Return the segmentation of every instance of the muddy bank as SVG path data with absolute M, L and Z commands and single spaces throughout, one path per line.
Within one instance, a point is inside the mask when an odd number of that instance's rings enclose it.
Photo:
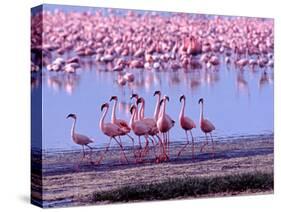
M 229 139 L 228 142 L 216 142 L 216 155 L 214 160 L 211 155 L 211 146 L 208 147 L 204 153 L 198 153 L 202 143 L 197 143 L 195 147 L 196 153 L 196 159 L 192 162 L 190 147 L 186 150 L 180 158 L 176 157 L 177 153 L 184 143 L 180 143 L 175 142 L 171 148 L 171 160 L 167 162 L 158 164 L 154 163 L 153 151 L 151 150 L 145 162 L 140 164 L 135 164 L 132 152 L 128 146 L 126 153 L 130 162 L 129 164 L 120 164 L 119 159 L 119 149 L 113 149 L 107 154 L 105 159 L 101 165 L 94 165 L 89 162 L 89 156 L 80 163 L 81 156 L 81 152 L 73 152 L 55 153 L 44 155 L 43 172 L 43 197 L 46 202 L 45 207 L 90 204 L 84 198 L 96 192 L 104 192 L 113 190 L 121 187 L 164 182 L 164 181 L 181 177 L 213 177 L 256 172 L 269 173 L 273 173 L 273 149 L 274 151 L 273 135 L 261 136 L 263 135 L 249 138 Z M 99 156 L 102 150 L 97 150 L 92 153 L 92 159 Z M 32 177 L 37 178 L 38 174 L 34 173 Z

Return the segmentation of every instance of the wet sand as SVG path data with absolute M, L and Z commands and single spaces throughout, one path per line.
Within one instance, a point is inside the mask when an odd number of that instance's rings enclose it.
M 179 158 L 175 157 L 184 143 L 182 142 L 173 142 L 170 151 L 171 159 L 167 162 L 159 163 L 155 163 L 153 149 L 150 149 L 147 159 L 142 163 L 135 163 L 131 147 L 126 147 L 126 154 L 129 160 L 129 164 L 125 164 L 124 161 L 119 161 L 120 150 L 115 146 L 106 154 L 105 159 L 100 165 L 96 165 L 89 162 L 91 157 L 93 161 L 97 160 L 101 154 L 102 149 L 96 149 L 90 154 L 89 150 L 85 159 L 81 161 L 82 155 L 82 151 L 69 151 L 61 152 L 43 153 L 42 157 L 44 162 L 42 169 L 44 207 L 81 205 L 94 203 L 88 197 L 98 192 L 114 190 L 123 186 L 145 184 L 158 183 L 170 179 L 182 177 L 208 177 L 260 172 L 265 173 L 273 173 L 273 155 L 274 149 L 273 134 L 242 137 L 231 137 L 216 139 L 216 154 L 214 159 L 212 157 L 210 144 L 203 153 L 198 153 L 203 142 L 197 142 L 195 148 L 196 158 L 192 162 L 190 144 Z M 40 183 L 40 172 L 34 171 L 39 167 L 40 157 L 33 152 L 33 185 L 33 199 L 40 199 L 39 191 L 41 187 L 35 184 Z M 253 193 L 252 191 L 244 191 L 246 192 L 224 193 L 210 196 L 223 196 Z M 255 191 L 254 193 L 272 193 L 272 191 Z

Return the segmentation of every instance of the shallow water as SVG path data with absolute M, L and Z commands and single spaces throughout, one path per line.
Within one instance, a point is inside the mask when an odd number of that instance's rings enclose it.
M 171 98 L 167 105 L 167 113 L 177 122 L 171 131 L 171 140 L 184 140 L 185 135 L 178 123 L 178 117 L 181 106 L 178 98 L 184 93 L 188 99 L 185 114 L 194 120 L 198 126 L 199 111 L 198 98 L 203 97 L 205 101 L 204 108 L 205 117 L 212 121 L 216 127 L 214 136 L 230 136 L 269 133 L 273 132 L 273 71 L 268 69 L 266 71 L 258 69 L 254 71 L 250 70 L 239 71 L 232 66 L 227 67 L 222 64 L 217 70 L 207 71 L 203 69 L 187 72 L 181 70 L 174 72 L 167 70 L 162 72 L 141 70 L 130 70 L 136 78 L 134 83 L 121 87 L 116 82 L 118 73 L 100 71 L 96 66 L 87 65 L 75 75 L 59 73 L 53 73 L 43 70 L 42 86 L 43 118 L 43 149 L 47 150 L 56 149 L 67 149 L 80 148 L 71 141 L 70 132 L 72 120 L 65 118 L 70 113 L 76 113 L 78 117 L 76 132 L 92 137 L 95 141 L 94 146 L 104 147 L 108 142 L 108 138 L 102 134 L 99 128 L 99 120 L 101 116 L 100 106 L 109 100 L 112 95 L 119 96 L 119 104 L 117 108 L 117 117 L 122 118 L 129 121 L 130 116 L 129 109 L 131 103 L 130 96 L 134 91 L 146 99 L 145 116 L 153 116 L 156 99 L 153 95 L 155 90 L 160 90 Z M 32 90 L 32 94 L 40 93 L 40 80 Z M 202 133 L 198 127 L 193 132 L 194 137 L 202 136 Z M 123 139 L 124 144 L 129 144 L 128 139 Z M 107 118 L 109 122 L 110 110 Z

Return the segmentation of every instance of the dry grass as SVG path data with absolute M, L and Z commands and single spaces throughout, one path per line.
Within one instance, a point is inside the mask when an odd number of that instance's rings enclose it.
M 191 177 L 170 179 L 160 183 L 154 183 L 120 187 L 111 191 L 94 193 L 88 202 L 101 202 L 105 201 L 110 202 L 123 202 L 147 200 L 162 200 L 179 198 L 196 197 L 204 195 L 209 196 L 220 193 L 239 193 L 247 191 L 257 192 L 273 190 L 273 173 L 267 173 L 255 172 L 253 173 L 248 173 L 224 176 L 206 177 Z

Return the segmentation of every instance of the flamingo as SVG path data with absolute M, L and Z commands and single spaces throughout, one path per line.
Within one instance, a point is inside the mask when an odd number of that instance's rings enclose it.
M 157 125 L 157 121 L 159 116 L 160 110 L 160 105 L 161 95 L 161 91 L 158 90 L 154 92 L 154 96 L 157 96 L 157 99 L 154 112 L 154 120 L 156 121 L 156 125 Z M 158 134 L 156 135 L 159 140 L 161 145 L 162 145 L 163 150 L 163 154 L 165 154 L 166 159 L 167 157 L 167 156 L 165 152 L 165 147 L 161 139 L 158 135 Z M 171 119 L 167 114 L 165 115 L 170 119 Z
M 89 146 L 89 144 L 94 142 L 93 140 L 86 136 L 81 134 L 76 133 L 75 130 L 76 123 L 77 119 L 77 116 L 74 114 L 70 114 L 65 118 L 69 119 L 67 118 L 73 118 L 74 120 L 73 125 L 72 123 L 71 133 L 71 137 L 74 143 L 75 143 L 82 146 L 83 150 L 83 159 L 85 156 L 85 151 L 84 146 L 88 147 L 92 152 L 92 148 L 93 147 Z
M 137 107 L 134 105 L 132 105 L 130 109 L 131 115 L 130 124 L 132 131 L 133 129 L 134 134 L 138 136 L 139 143 L 141 147 L 141 141 L 140 137 L 143 136 L 145 137 L 146 141 L 146 143 L 148 143 L 148 139 L 149 133 L 151 129 L 141 120 L 136 120 L 136 113 Z
M 139 121 L 140 119 L 145 125 L 149 127 L 149 130 L 150 128 L 149 134 L 152 138 L 151 140 L 154 147 L 154 153 L 155 151 L 155 143 L 156 141 L 154 136 L 156 136 L 159 140 L 161 143 L 161 140 L 159 136 L 157 135 L 159 132 L 158 127 L 157 129 L 157 124 L 154 118 L 146 117 L 144 117 L 145 106 L 145 102 L 144 98 L 140 97 L 137 101 L 137 105 L 140 104 L 141 104 L 139 115 L 140 117 Z M 145 149 L 147 149 L 148 145 L 148 143 L 146 143 Z
M 180 98 L 180 102 L 183 102 L 179 117 L 179 121 L 180 125 L 185 132 L 186 136 L 187 142 L 180 151 L 179 150 L 178 157 L 179 157 L 181 153 L 186 147 L 189 143 L 187 130 L 188 132 L 189 130 L 192 140 L 192 159 L 194 159 L 194 138 L 192 134 L 192 129 L 195 128 L 196 128 L 196 126 L 193 120 L 186 116 L 184 116 L 184 112 L 186 103 L 186 99 L 185 95 L 182 95 Z
M 200 98 L 198 102 L 198 104 L 201 104 L 200 115 L 200 119 L 199 124 L 200 122 L 200 128 L 203 133 L 205 133 L 206 138 L 206 142 L 203 145 L 200 150 L 201 153 L 206 145 L 208 145 L 208 139 L 207 134 L 210 134 L 212 143 L 213 158 L 215 156 L 214 147 L 214 143 L 212 135 L 212 131 L 215 130 L 215 126 L 208 120 L 204 118 L 203 113 L 203 106 L 204 102 L 203 98 Z
M 187 52 L 190 56 L 191 55 L 195 56 L 202 53 L 202 47 L 201 43 L 197 40 L 196 40 L 194 36 L 190 36 L 188 41 L 185 42 L 185 47 L 187 48 Z
M 121 128 L 123 132 L 123 135 L 127 135 L 132 141 L 134 144 L 134 140 L 129 134 L 129 133 L 131 130 L 131 129 L 126 121 L 121 119 L 117 119 L 116 116 L 116 110 L 118 99 L 118 97 L 116 96 L 112 96 L 110 100 L 111 101 L 115 100 L 114 101 L 114 103 L 112 111 L 111 119 L 111 123 L 115 124 Z
M 160 106 L 161 92 L 158 90 L 154 92 L 154 96 L 158 95 L 157 96 L 157 100 L 154 113 L 154 118 L 156 122 L 158 119 L 159 114 L 160 110 Z
M 163 139 L 163 140 L 167 145 L 168 148 L 169 144 L 169 133 L 170 129 L 174 126 L 175 122 L 175 121 L 170 118 L 171 117 L 166 114 L 166 101 L 169 101 L 169 97 L 168 96 L 164 96 L 160 102 L 160 108 L 162 104 L 163 105 L 162 108 L 160 115 L 158 118 L 157 122 L 157 126 L 158 130 L 162 133 Z M 166 152 L 165 155 L 167 155 Z
M 104 111 L 100 120 L 99 126 L 101 130 L 104 134 L 110 138 L 108 146 L 107 146 L 105 151 L 98 162 L 99 164 L 108 150 L 109 150 L 112 139 L 114 139 L 120 147 L 123 153 L 123 155 L 127 163 L 128 163 L 128 160 L 125 154 L 122 144 L 115 138 L 118 137 L 124 134 L 124 131 L 118 125 L 111 123 L 104 123 L 104 120 L 107 114 L 109 108 L 109 104 L 108 103 L 104 103 L 101 107 L 101 111 Z M 105 111 L 104 109 L 105 107 Z M 120 140 L 121 142 L 121 139 Z
M 137 103 L 136 103 L 139 97 L 138 94 L 133 93 L 130 98 L 131 99 L 135 99 L 136 112 L 135 119 L 138 120 L 139 120 L 139 116 L 138 107 Z
M 111 101 L 115 100 L 114 101 L 114 103 L 112 111 L 111 119 L 111 123 L 115 124 L 121 128 L 123 132 L 124 133 L 120 135 L 122 136 L 126 136 L 125 135 L 129 137 L 131 140 L 133 144 L 133 152 L 134 150 L 134 141 L 133 136 L 132 138 L 129 134 L 131 130 L 131 129 L 126 121 L 121 119 L 117 119 L 116 116 L 116 110 L 118 99 L 118 97 L 116 96 L 112 96 L 110 100 Z M 134 156 L 136 157 L 135 153 L 134 151 Z

